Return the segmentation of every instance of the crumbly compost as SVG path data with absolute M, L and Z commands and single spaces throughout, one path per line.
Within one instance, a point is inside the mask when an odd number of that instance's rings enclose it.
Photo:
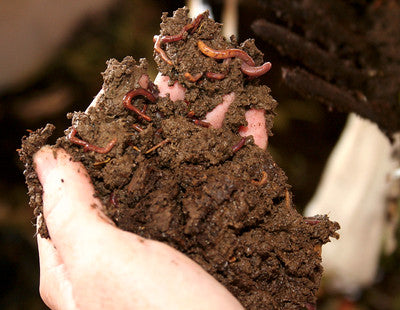
M 314 309 L 322 272 L 321 261 L 321 246 L 337 235 L 338 224 L 329 221 L 325 215 L 305 219 L 295 210 L 286 176 L 273 160 L 268 152 L 257 147 L 251 137 L 244 139 L 237 133 L 240 126 L 246 126 L 245 112 L 251 108 L 265 109 L 267 130 L 270 134 L 276 105 L 268 87 L 258 84 L 258 80 L 245 75 L 241 69 L 241 59 L 233 58 L 227 61 L 213 59 L 200 52 L 197 45 L 200 40 L 217 50 L 235 48 L 246 51 L 254 60 L 256 67 L 262 64 L 263 56 L 250 39 L 239 46 L 233 37 L 230 42 L 222 37 L 220 24 L 214 22 L 204 13 L 197 25 L 185 32 L 178 41 L 159 44 L 166 55 L 155 52 L 155 60 L 161 73 L 169 76 L 172 82 L 177 81 L 187 89 L 184 100 L 171 101 L 169 97 L 159 97 L 156 85 L 143 82 L 147 74 L 147 62 L 142 60 L 138 63 L 130 56 L 119 62 L 112 58 L 103 74 L 104 84 L 96 100 L 97 104 L 86 111 L 67 114 L 73 123 L 64 136 L 58 139 L 54 147 L 63 147 L 75 160 L 83 163 L 90 175 L 98 196 L 104 204 L 106 213 L 118 227 L 144 237 L 162 241 L 182 252 L 198 263 L 236 296 L 246 309 Z M 32 156 L 45 142 L 55 128 L 51 124 L 23 138 L 20 156 L 26 167 L 25 173 L 31 204 L 37 217 L 42 213 L 42 190 L 32 163 Z M 236 94 L 221 128 L 214 129 L 199 121 L 212 109 L 222 102 L 222 96 L 231 93 Z M 170 36 L 180 33 L 185 26 L 192 23 L 185 8 L 176 11 L 172 17 L 162 15 L 161 36 Z M 124 97 L 129 91 L 144 88 L 148 93 L 133 96 L 132 103 L 140 112 L 133 111 L 124 107 Z M 117 140 L 110 150 L 98 152 L 87 147 L 83 142 L 102 148 L 113 141 Z M 49 237 L 45 223 L 38 230 L 42 236 Z M 207 72 L 222 73 L 224 78 L 210 78 Z M 197 75 L 197 80 L 188 78 L 187 71 L 192 77 Z

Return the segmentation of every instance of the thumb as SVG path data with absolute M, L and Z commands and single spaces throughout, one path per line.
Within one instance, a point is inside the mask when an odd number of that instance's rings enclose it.
M 94 189 L 89 176 L 82 163 L 73 161 L 70 155 L 63 149 L 56 149 L 46 146 L 37 152 L 33 157 L 35 168 L 40 182 L 43 188 L 43 214 L 51 238 L 56 248 L 62 252 L 62 246 L 66 244 L 74 244 L 79 237 L 78 234 L 82 235 L 82 229 L 79 227 L 108 226 L 106 218 L 99 210 L 102 206 L 101 202 L 94 196 Z

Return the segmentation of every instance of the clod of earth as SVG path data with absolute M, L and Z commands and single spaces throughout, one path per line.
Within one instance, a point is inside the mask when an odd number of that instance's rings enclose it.
M 83 163 L 92 179 L 97 195 L 103 202 L 107 216 L 120 228 L 147 238 L 157 239 L 168 244 L 189 256 L 230 290 L 247 309 L 310 309 L 314 307 L 322 273 L 320 247 L 332 237 L 337 237 L 338 224 L 330 222 L 326 216 L 305 219 L 295 210 L 286 176 L 273 160 L 268 151 L 257 146 L 251 136 L 239 136 L 239 130 L 247 127 L 246 111 L 253 110 L 265 117 L 265 129 L 270 135 L 276 102 L 270 95 L 270 89 L 251 77 L 243 69 L 244 63 L 252 68 L 263 67 L 263 56 L 250 39 L 239 46 L 235 41 L 229 42 L 221 34 L 221 27 L 204 13 L 192 21 L 188 16 L 188 9 L 178 9 L 172 17 L 162 16 L 161 33 L 155 41 L 155 59 L 161 73 L 182 90 L 182 96 L 173 97 L 158 91 L 148 79 L 146 61 L 135 62 L 130 56 L 120 62 L 111 59 L 104 74 L 104 84 L 95 106 L 90 107 L 86 113 L 76 112 L 67 115 L 73 120 L 70 134 L 57 140 L 55 146 L 64 148 L 74 159 Z M 25 175 L 28 185 L 31 205 L 38 216 L 42 211 L 41 187 L 32 165 L 32 156 L 45 142 L 55 128 L 51 124 L 23 138 L 20 156 L 26 165 Z M 242 51 L 229 54 L 229 60 L 222 61 L 206 55 L 198 48 L 198 41 L 214 47 L 219 51 Z M 223 121 L 216 126 L 206 120 L 207 114 L 222 103 L 226 102 Z M 43 223 L 39 231 L 42 236 L 49 236 Z M 223 71 L 223 77 L 209 74 Z M 101 151 L 93 145 L 107 145 Z M 73 140 L 77 132 L 81 139 Z

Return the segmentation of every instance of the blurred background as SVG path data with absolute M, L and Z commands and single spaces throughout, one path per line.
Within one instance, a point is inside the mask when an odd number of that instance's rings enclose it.
M 148 58 L 154 76 L 156 67 L 153 61 L 153 34 L 158 34 L 161 12 L 171 12 L 185 5 L 185 1 L 123 0 L 72 1 L 60 0 L 27 0 L 13 1 L 0 1 L 0 163 L 1 167 L 0 182 L 0 309 L 47 309 L 40 299 L 38 292 L 39 274 L 33 214 L 28 205 L 22 167 L 16 151 L 20 146 L 21 137 L 27 134 L 27 130 L 34 130 L 52 122 L 57 128 L 56 137 L 64 134 L 63 130 L 70 125 L 65 112 L 84 110 L 102 86 L 101 72 L 105 70 L 105 63 L 110 57 L 120 60 L 127 55 L 132 55 L 135 59 Z M 263 79 L 270 88 L 279 105 L 269 149 L 276 161 L 286 173 L 293 188 L 295 202 L 300 213 L 313 195 L 328 156 L 338 138 L 346 120 L 346 114 L 330 112 L 318 103 L 302 100 L 282 84 L 280 68 L 288 62 L 255 35 L 251 28 L 252 22 L 259 17 L 266 17 L 262 7 L 257 0 L 239 1 L 239 42 L 254 36 L 257 46 L 265 53 L 265 59 L 273 63 L 273 68 Z M 322 289 L 318 309 L 400 309 L 400 271 L 398 263 L 400 255 L 397 251 L 392 257 L 384 258 L 376 283 L 351 301 L 343 296 L 326 294 Z M 216 20 L 220 21 L 223 8 L 223 0 L 208 1 Z

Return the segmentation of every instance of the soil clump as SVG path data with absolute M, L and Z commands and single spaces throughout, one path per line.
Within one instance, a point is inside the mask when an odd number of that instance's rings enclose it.
M 331 222 L 325 215 L 306 219 L 295 211 L 286 175 L 275 163 L 268 152 L 255 145 L 252 137 L 242 138 L 238 133 L 239 129 L 247 126 L 245 112 L 251 109 L 264 109 L 267 131 L 271 132 L 276 102 L 270 95 L 270 89 L 244 73 L 243 60 L 238 57 L 217 60 L 200 52 L 198 42 L 203 41 L 214 50 L 239 49 L 244 51 L 255 61 L 253 67 L 262 66 L 264 56 L 255 46 L 253 40 L 248 40 L 239 46 L 234 37 L 229 41 L 221 36 L 221 25 L 208 18 L 207 12 L 193 22 L 187 15 L 187 9 L 178 9 L 171 18 L 163 14 L 160 37 L 155 38 L 155 44 L 161 51 L 155 51 L 155 60 L 161 73 L 170 77 L 172 83 L 179 82 L 186 90 L 184 98 L 173 101 L 169 96 L 161 97 L 156 86 L 147 79 L 147 62 L 143 59 L 137 62 L 130 56 L 119 62 L 114 59 L 108 61 L 102 90 L 96 98 L 96 105 L 83 112 L 68 113 L 72 123 L 65 136 L 58 139 L 54 147 L 63 147 L 77 161 L 82 162 L 88 171 L 98 196 L 105 206 L 104 212 L 122 229 L 133 232 L 143 237 L 162 241 L 184 253 L 199 264 L 232 292 L 247 309 L 313 309 L 322 274 L 321 259 L 321 246 L 337 235 L 338 224 Z M 20 157 L 27 167 L 25 172 L 31 204 L 37 217 L 42 211 L 42 189 L 32 165 L 32 156 L 47 140 L 55 128 L 51 124 L 24 137 Z M 203 122 L 206 114 L 222 102 L 223 96 L 235 93 L 221 128 L 209 128 L 209 124 Z M 124 105 L 128 91 L 145 89 L 134 94 L 131 103 L 138 111 L 132 111 Z M 44 222 L 39 231 L 42 236 L 49 237 Z M 91 147 L 110 145 L 109 149 Z

